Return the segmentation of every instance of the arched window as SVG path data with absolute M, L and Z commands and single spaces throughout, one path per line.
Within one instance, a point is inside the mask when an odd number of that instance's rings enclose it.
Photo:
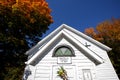
M 75 56 L 73 49 L 69 46 L 68 45 L 64 45 L 62 46 L 58 46 L 55 50 L 53 54 L 53 57 L 70 57 Z

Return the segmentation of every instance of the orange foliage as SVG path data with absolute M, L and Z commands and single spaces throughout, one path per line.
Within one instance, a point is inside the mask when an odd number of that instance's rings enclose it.
M 28 17 L 30 12 L 32 9 L 33 9 L 39 12 L 40 15 L 43 15 L 49 19 L 51 23 L 53 22 L 52 17 L 50 14 L 51 13 L 51 9 L 48 7 L 48 3 L 44 0 L 1 0 L 0 3 L 1 4 L 5 5 L 9 5 L 13 8 L 17 8 L 15 7 L 19 8 L 25 12 Z
M 14 8 L 16 8 L 16 7 L 23 11 L 24 11 L 25 15 L 28 17 L 30 16 L 30 12 L 33 10 L 37 11 L 39 14 L 44 16 L 48 19 L 50 19 L 48 20 L 52 23 L 53 22 L 52 17 L 50 14 L 51 13 L 51 9 L 48 7 L 48 3 L 44 0 L 20 0 L 22 1 L 18 0 L 18 3 L 17 3 L 11 6 Z M 33 22 L 33 19 L 32 20 Z
M 97 40 L 101 41 L 105 39 L 112 41 L 115 40 L 120 40 L 120 19 L 113 19 L 110 21 L 105 21 L 101 23 L 98 25 L 97 25 L 96 29 L 92 28 L 87 28 L 85 31 L 86 34 L 92 37 Z
M 120 19 L 112 19 L 111 23 L 110 21 L 106 21 L 100 24 L 96 27 L 96 30 L 99 32 L 97 33 L 102 35 L 101 36 L 105 37 L 109 40 L 120 40 Z
M 16 0 L 0 0 L 0 4 L 7 5 L 12 5 L 16 3 Z
M 95 37 L 96 34 L 93 27 L 91 27 L 86 29 L 85 28 L 85 33 L 91 37 Z

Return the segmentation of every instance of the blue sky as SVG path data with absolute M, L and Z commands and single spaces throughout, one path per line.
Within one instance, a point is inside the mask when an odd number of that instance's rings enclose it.
M 112 18 L 112 17 L 116 18 L 120 18 L 120 0 L 45 0 L 48 2 L 49 6 L 52 10 L 51 14 L 53 18 L 54 22 L 54 23 L 49 26 L 50 29 L 46 32 L 47 33 L 43 35 L 45 36 L 47 35 L 54 30 L 62 24 L 63 24 L 63 23 L 68 25 L 82 32 L 84 32 L 85 29 L 89 27 L 96 27 L 96 25 L 106 20 L 108 20 Z

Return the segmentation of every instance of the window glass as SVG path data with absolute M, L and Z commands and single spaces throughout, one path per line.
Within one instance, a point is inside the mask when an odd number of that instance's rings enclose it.
M 55 51 L 53 55 L 53 56 L 58 57 L 63 57 L 70 56 L 74 56 L 73 52 L 70 48 L 65 46 L 60 46 L 62 47 L 58 47 Z
M 83 79 L 86 80 L 92 80 L 92 77 L 90 69 L 83 69 Z

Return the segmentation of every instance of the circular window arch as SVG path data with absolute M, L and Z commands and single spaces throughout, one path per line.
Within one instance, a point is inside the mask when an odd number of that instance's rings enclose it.
M 71 47 L 67 45 L 61 45 L 57 47 L 56 47 L 54 51 L 52 56 L 55 57 L 71 57 L 75 56 L 74 52 L 72 48 L 73 47 Z

